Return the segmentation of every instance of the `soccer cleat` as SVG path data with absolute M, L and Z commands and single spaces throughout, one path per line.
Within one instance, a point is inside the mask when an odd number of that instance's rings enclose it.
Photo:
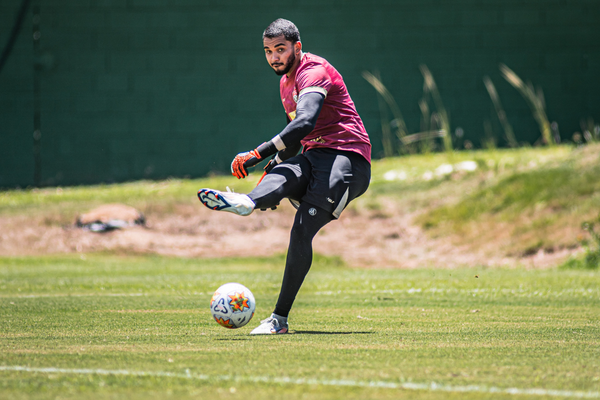
M 288 333 L 288 326 L 287 322 L 283 322 L 272 316 L 270 317 L 260 322 L 262 323 L 249 334 L 253 335 L 283 334 Z
M 239 193 L 229 192 L 223 192 L 216 190 L 207 188 L 198 190 L 198 198 L 205 206 L 213 210 L 231 212 L 241 216 L 246 216 L 251 214 L 254 210 L 255 204 L 247 195 Z

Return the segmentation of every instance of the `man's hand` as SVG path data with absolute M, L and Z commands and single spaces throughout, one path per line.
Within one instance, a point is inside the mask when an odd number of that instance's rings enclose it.
M 232 175 L 240 179 L 245 178 L 248 174 L 247 168 L 253 166 L 257 164 L 261 161 L 261 156 L 256 149 L 251 151 L 238 154 L 233 160 L 231 165 L 231 169 Z
M 264 168 L 264 169 L 266 173 L 270 173 L 274 167 L 280 163 L 281 161 L 278 157 L 274 156 L 267 164 Z
M 257 184 L 258 185 L 268 173 L 270 173 L 273 168 L 280 163 L 279 158 L 276 156 L 274 156 L 267 164 L 264 168 L 264 170 L 263 174 L 259 180 Z

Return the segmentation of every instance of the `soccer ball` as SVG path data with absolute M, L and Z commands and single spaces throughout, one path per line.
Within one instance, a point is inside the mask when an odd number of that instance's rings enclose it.
M 220 325 L 226 328 L 233 329 L 239 328 L 247 324 L 252 318 L 254 314 L 256 303 L 253 295 L 249 289 L 238 283 L 227 283 L 218 288 L 212 297 L 210 304 L 211 313 L 216 322 Z

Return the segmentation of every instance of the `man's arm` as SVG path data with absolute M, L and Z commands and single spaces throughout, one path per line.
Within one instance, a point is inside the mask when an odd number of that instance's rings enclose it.
M 264 168 L 263 176 L 268 173 L 276 166 L 286 160 L 297 155 L 300 150 L 301 150 L 302 146 L 301 142 L 297 142 L 296 145 L 289 146 L 284 149 L 280 151 L 273 157 L 271 159 Z M 262 176 L 259 182 L 259 184 L 261 179 L 262 181 Z
M 314 92 L 310 92 L 301 96 L 296 107 L 296 118 L 285 127 L 279 134 L 269 141 L 258 147 L 258 151 L 262 158 L 267 157 L 273 154 L 278 150 L 282 150 L 290 146 L 296 145 L 298 143 L 315 128 L 325 97 L 322 93 Z
M 314 129 L 324 101 L 325 97 L 322 93 L 316 92 L 310 92 L 301 96 L 298 102 L 296 110 L 296 118 L 289 123 L 279 134 L 269 141 L 263 144 L 256 149 L 262 159 L 270 156 L 281 150 L 291 147 L 295 147 L 298 143 Z
M 294 145 L 287 146 L 284 150 L 280 151 L 277 153 L 277 157 L 279 158 L 278 162 L 284 161 L 292 157 L 296 156 L 301 149 L 302 145 L 299 141 Z
M 277 164 L 290 158 L 296 156 L 301 149 L 302 145 L 299 141 L 295 145 L 291 145 L 282 150 L 278 151 L 269 163 L 270 164 L 274 164 L 267 170 L 267 167 L 264 169 L 268 172 Z M 292 121 L 286 113 L 286 125 Z
M 232 174 L 240 179 L 248 175 L 247 168 L 254 166 L 264 159 L 282 150 L 287 149 L 280 156 L 290 156 L 296 155 L 301 146 L 300 141 L 314 129 L 325 98 L 324 94 L 317 92 L 310 92 L 302 95 L 299 99 L 296 110 L 296 118 L 289 123 L 279 134 L 269 141 L 262 144 L 256 149 L 246 153 L 240 153 L 234 159 L 231 166 Z M 283 160 L 275 157 L 275 163 L 272 167 Z M 290 155 L 287 150 L 289 146 Z

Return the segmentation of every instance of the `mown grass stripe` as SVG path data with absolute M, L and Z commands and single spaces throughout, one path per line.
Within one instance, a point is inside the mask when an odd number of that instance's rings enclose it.
M 600 398 L 600 392 L 587 391 L 573 391 L 538 388 L 503 388 L 480 385 L 459 386 L 439 384 L 434 382 L 428 383 L 405 382 L 399 383 L 379 381 L 331 380 L 302 378 L 254 376 L 244 377 L 225 375 L 212 376 L 203 374 L 193 374 L 188 370 L 184 373 L 178 373 L 163 371 L 138 371 L 94 369 L 74 369 L 47 367 L 42 368 L 19 366 L 0 366 L 0 371 L 7 371 L 41 373 L 51 374 L 55 373 L 83 375 L 104 375 L 150 377 L 159 377 L 211 381 L 209 380 L 260 383 L 274 383 L 279 384 L 302 385 L 345 386 L 371 388 L 398 389 L 428 391 L 489 393 L 515 395 L 529 395 L 578 398 Z

